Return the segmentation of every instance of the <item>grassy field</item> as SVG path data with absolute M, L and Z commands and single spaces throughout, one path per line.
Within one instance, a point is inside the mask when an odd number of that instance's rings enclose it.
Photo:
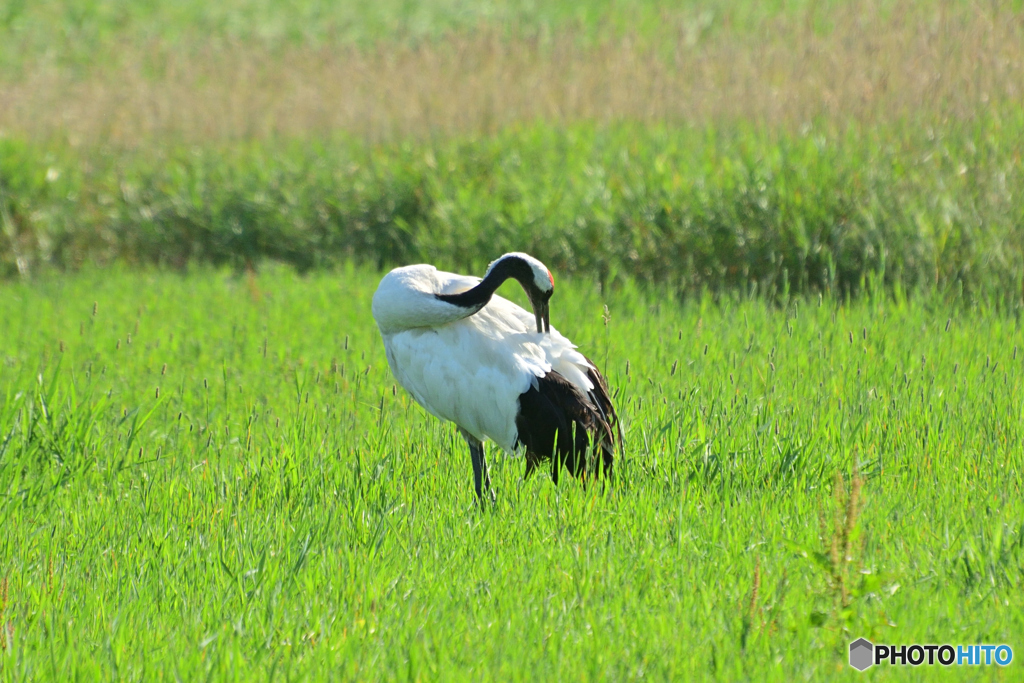
M 1024 204 L 1024 13 L 1020 2 L 723 2 L 429 2 L 0 0 L 0 680 L 508 679 L 817 680 L 847 675 L 846 645 L 858 635 L 886 643 L 1008 643 L 1023 655 L 1024 611 Z M 460 438 L 395 390 L 368 307 L 384 268 L 420 260 L 478 274 L 488 261 L 509 250 L 529 250 L 554 269 L 558 283 L 551 319 L 606 370 L 626 429 L 626 452 L 607 487 L 522 479 L 523 462 L 492 454 L 497 504 L 482 510 L 473 501 L 470 463 Z M 1009 669 L 975 668 L 942 674 L 998 680 L 1015 679 L 1018 660 Z M 906 669 L 897 679 L 941 673 Z
M 856 675 L 845 663 L 845 645 L 858 635 L 884 642 L 1010 643 L 1020 652 L 1024 622 L 1024 341 L 1019 316 L 962 302 L 870 294 L 847 306 L 831 298 L 794 298 L 777 307 L 741 297 L 676 304 L 625 285 L 600 296 L 592 286 L 559 280 L 551 320 L 605 367 L 624 421 L 627 448 L 612 486 L 554 485 L 543 475 L 522 483 L 522 461 L 491 455 L 498 504 L 481 511 L 473 501 L 469 460 L 454 429 L 431 418 L 394 387 L 368 307 L 379 273 L 353 268 L 301 278 L 281 268 L 248 277 L 201 269 L 186 277 L 162 272 L 87 272 L 0 288 L 0 626 L 0 676 L 5 680 L 98 678 L 244 680 L 268 678 L 511 679 L 616 678 L 789 680 Z M 956 677 L 1007 680 L 1020 665 L 964 669 Z
M 27 277 L 50 266 L 70 270 L 91 262 L 153 263 L 178 268 L 206 261 L 246 269 L 274 259 L 304 270 L 337 266 L 350 260 L 381 266 L 423 261 L 474 272 L 505 251 L 523 250 L 536 254 L 553 268 L 605 283 L 623 275 L 695 296 L 704 290 L 857 294 L 871 277 L 907 291 L 958 291 L 1020 307 L 1024 290 L 1024 167 L 1016 139 L 1024 139 L 1024 114 L 988 118 L 944 135 L 907 126 L 840 133 L 814 128 L 793 135 L 754 129 L 725 130 L 631 124 L 519 127 L 484 137 L 374 145 L 359 140 L 270 142 L 104 153 L 0 140 L 0 181 L 6 181 L 7 208 L 0 216 L 0 275 Z
M 1024 138 L 1024 14 L 1012 3 L 972 4 L 947 0 L 910 6 L 888 2 L 728 4 L 673 9 L 666 3 L 606 2 L 579 13 L 572 4 L 479 6 L 436 0 L 414 11 L 402 2 L 328 5 L 315 2 L 135 3 L 78 1 L 9 4 L 0 38 L 0 277 L 26 277 L 46 267 L 72 270 L 88 263 L 231 264 L 244 269 L 271 258 L 306 270 L 355 260 L 378 267 L 422 260 L 469 270 L 507 250 L 528 249 L 565 274 L 576 272 L 606 282 L 621 272 L 689 294 L 708 289 L 855 293 L 873 276 L 906 290 L 964 290 L 1019 304 L 1024 293 L 1024 166 L 1017 141 Z
M 10 136 L 59 140 L 71 146 L 162 147 L 176 141 L 194 145 L 281 137 L 320 138 L 341 132 L 379 141 L 490 134 L 512 124 L 628 121 L 723 128 L 752 123 L 794 131 L 811 124 L 827 128 L 898 123 L 951 130 L 989 112 L 1014 114 L 1024 91 L 1024 22 L 1021 11 L 1007 4 L 936 0 L 912 5 L 876 0 L 847 3 L 712 3 L 672 9 L 660 2 L 586 3 L 590 10 L 576 14 L 579 3 L 540 3 L 529 10 L 509 4 L 489 15 L 479 9 L 453 13 L 444 1 L 418 3 L 422 18 L 406 3 L 334 4 L 315 18 L 285 3 L 154 3 L 152 13 L 139 12 L 140 3 L 76 2 L 37 2 L 0 34 L 0 129 Z M 364 33 L 362 39 L 337 26 L 347 23 Z M 378 22 L 378 14 L 391 12 L 402 20 Z M 120 3 L 124 16 L 119 23 L 110 16 Z M 77 6 L 81 28 L 69 17 Z

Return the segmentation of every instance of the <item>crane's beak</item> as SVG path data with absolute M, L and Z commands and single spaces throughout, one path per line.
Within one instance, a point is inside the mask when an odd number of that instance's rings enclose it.
M 550 332 L 549 308 L 549 304 L 547 300 L 534 300 L 533 305 L 538 333 Z

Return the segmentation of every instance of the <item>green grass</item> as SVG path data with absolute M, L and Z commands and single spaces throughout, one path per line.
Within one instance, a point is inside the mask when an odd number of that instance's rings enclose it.
M 809 129 L 790 134 L 752 129 L 722 130 L 630 125 L 513 128 L 492 136 L 373 145 L 353 140 L 237 143 L 196 149 L 173 146 L 134 152 L 0 141 L 0 205 L 6 204 L 0 240 L 0 275 L 15 276 L 20 257 L 30 272 L 49 266 L 72 269 L 92 260 L 184 266 L 203 261 L 245 268 L 270 258 L 304 269 L 332 266 L 354 259 L 378 267 L 423 261 L 476 270 L 500 253 L 521 249 L 535 254 L 561 273 L 578 273 L 607 282 L 627 274 L 637 280 L 691 294 L 703 291 L 817 292 L 858 293 L 872 276 L 908 291 L 962 289 L 1019 305 L 1024 281 L 1024 218 L 1018 198 L 1024 191 L 1024 166 L 1014 140 L 1024 136 L 1024 120 L 1019 113 L 946 129 L 926 130 L 905 123 L 866 132 Z
M 855 673 L 844 664 L 846 643 L 859 635 L 885 642 L 1009 643 L 1022 653 L 1024 574 L 1024 337 L 1018 316 L 967 302 L 868 294 L 850 306 L 810 296 L 771 306 L 761 300 L 697 298 L 682 306 L 622 284 L 602 299 L 592 287 L 559 279 L 551 320 L 603 366 L 625 424 L 627 449 L 612 486 L 554 485 L 543 475 L 521 483 L 522 461 L 491 454 L 498 504 L 481 511 L 473 501 L 469 458 L 453 427 L 436 422 L 394 387 L 368 307 L 379 273 L 350 267 L 300 278 L 290 270 L 271 268 L 252 279 L 201 269 L 186 278 L 166 272 L 113 270 L 0 285 L 0 632 L 0 677 L 5 680 L 357 678 L 547 680 L 585 678 L 816 680 Z M 954 673 L 980 679 L 1012 678 L 1012 669 L 976 668 Z M 938 673 L 906 669 L 905 678 Z
M 271 49 L 298 44 L 319 46 L 370 45 L 384 41 L 408 42 L 441 39 L 447 34 L 490 26 L 514 32 L 543 36 L 565 28 L 576 29 L 586 40 L 627 33 L 656 37 L 661 41 L 672 41 L 691 24 L 699 24 L 703 30 L 724 25 L 751 27 L 767 17 L 826 9 L 835 3 L 788 2 L 732 3 L 719 0 L 696 7 L 660 0 L 599 0 L 585 3 L 514 0 L 510 2 L 470 2 L 466 0 L 435 0 L 413 3 L 403 0 L 384 0 L 337 3 L 324 0 L 230 0 L 213 4 L 195 0 L 176 2 L 134 2 L 130 0 L 5 0 L 0 6 L 0 72 L 14 72 L 33 62 L 56 63 L 73 68 L 90 69 L 108 62 L 116 62 L 125 45 L 163 45 L 181 49 L 209 43 L 244 42 Z
M 0 278 L 107 263 L 257 267 L 266 259 L 288 263 L 302 271 L 355 261 L 378 268 L 419 260 L 470 270 L 509 250 L 529 250 L 563 273 L 578 273 L 607 283 L 623 276 L 690 295 L 711 291 L 856 295 L 874 277 L 894 291 L 959 291 L 1018 306 L 1024 293 L 1024 169 L 1017 141 L 1024 138 L 1020 98 L 1020 3 L 986 6 L 940 0 L 886 17 L 892 3 L 727 3 L 673 9 L 662 1 L 603 0 L 578 11 L 572 2 L 475 5 L 456 0 L 330 4 L 314 0 L 201 2 L 8 2 L 0 16 L 0 142 Z M 617 38 L 575 49 L 576 39 L 616 31 Z M 685 22 L 706 11 L 711 24 L 692 34 Z M 409 46 L 406 37 L 444 36 L 426 46 Z
M 1024 625 L 1024 340 L 1020 310 L 1024 293 L 1023 118 L 1014 98 L 1020 2 L 981 9 L 953 0 L 906 11 L 886 34 L 887 0 L 847 10 L 834 2 L 704 3 L 701 7 L 629 0 L 576 3 L 359 2 L 0 1 L 0 94 L 74 91 L 66 111 L 59 97 L 6 102 L 0 164 L 0 680 L 519 679 L 773 680 L 859 678 L 845 663 L 847 642 L 1010 643 L 1022 657 Z M 523 461 L 490 454 L 497 504 L 476 506 L 467 451 L 452 427 L 429 417 L 393 384 L 368 304 L 383 266 L 426 260 L 473 273 L 509 249 L 534 252 L 557 272 L 553 321 L 604 368 L 624 422 L 627 448 L 610 486 L 522 479 Z M 500 109 L 492 126 L 488 92 L 462 94 L 468 123 L 439 128 L 424 110 L 402 138 L 387 117 L 317 127 L 308 110 L 348 99 L 343 89 L 307 91 L 307 131 L 262 124 L 264 96 L 284 84 L 370 65 L 405 89 L 404 71 L 387 72 L 389 51 L 430 61 L 442 54 L 450 35 L 488 59 L 525 59 L 526 76 L 579 40 L 616 75 L 736 61 L 739 71 L 677 81 L 693 91 L 749 81 L 734 110 L 680 108 L 662 93 L 661 108 L 593 120 L 599 96 L 546 122 Z M 267 69 L 240 80 L 241 130 L 198 135 L 188 127 L 114 139 L 110 112 L 161 118 L 161 83 L 183 92 L 226 74 L 234 81 L 239 65 Z M 1010 669 L 904 670 L 895 675 L 1013 679 L 1019 660 Z M 818 76 L 845 59 L 865 76 L 824 88 Z M 196 98 L 198 125 L 222 117 L 222 100 Z M 129 74 L 149 95 L 113 89 Z M 376 113 L 381 103 L 366 95 L 354 105 Z

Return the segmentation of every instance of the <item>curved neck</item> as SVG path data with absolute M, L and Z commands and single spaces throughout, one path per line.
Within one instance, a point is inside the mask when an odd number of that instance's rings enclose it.
M 484 307 L 489 301 L 500 285 L 510 278 L 515 278 L 522 283 L 524 275 L 532 277 L 532 273 L 526 264 L 514 259 L 497 262 L 480 283 L 471 289 L 457 294 L 435 294 L 436 298 L 447 303 L 457 306 L 466 310 L 466 315 L 472 315 Z M 525 269 L 527 274 L 519 272 Z

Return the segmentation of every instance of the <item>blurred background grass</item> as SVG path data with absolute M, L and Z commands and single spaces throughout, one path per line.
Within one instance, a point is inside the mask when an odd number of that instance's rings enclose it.
M 115 260 L 185 265 L 203 260 L 251 268 L 268 257 L 306 269 L 355 259 L 380 266 L 425 259 L 454 267 L 477 268 L 505 248 L 529 249 L 562 270 L 583 273 L 605 282 L 623 272 L 680 289 L 857 290 L 871 277 L 905 288 L 961 287 L 1018 303 L 1024 288 L 1021 140 L 1024 136 L 1024 16 L 1019 3 L 926 2 L 669 3 L 628 1 L 588 3 L 407 3 L 233 2 L 223 3 L 7 2 L 0 14 L 0 221 L 0 266 L 6 276 Z

